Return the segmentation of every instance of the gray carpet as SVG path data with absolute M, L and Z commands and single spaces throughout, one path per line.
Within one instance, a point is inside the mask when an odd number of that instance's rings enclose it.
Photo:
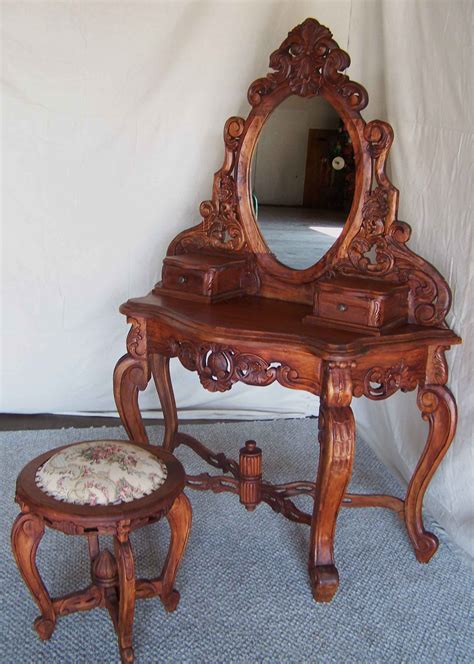
M 309 527 L 289 522 L 262 504 L 254 513 L 247 513 L 234 495 L 188 492 L 194 508 L 193 528 L 187 553 L 177 579 L 182 601 L 174 614 L 166 614 L 158 598 L 138 601 L 133 635 L 137 663 L 221 662 L 258 663 L 296 662 L 373 663 L 452 663 L 473 661 L 472 616 L 472 577 L 466 566 L 455 554 L 449 542 L 444 541 L 430 565 L 417 564 L 403 528 L 395 515 L 385 510 L 344 509 L 338 523 L 336 554 L 341 580 L 340 590 L 330 605 L 318 605 L 311 599 L 306 572 Z M 2 433 L 0 439 L 3 497 L 1 563 L 1 662 L 10 664 L 46 662 L 53 664 L 118 662 L 118 652 L 114 633 L 107 612 L 100 609 L 59 619 L 52 641 L 41 643 L 30 625 L 38 612 L 17 572 L 9 549 L 9 532 L 18 508 L 13 504 L 14 481 L 21 467 L 34 456 L 61 443 L 96 438 L 126 438 L 120 428 Z M 273 480 L 313 479 L 316 465 L 316 419 L 184 426 L 183 430 L 236 457 L 238 449 L 247 438 L 255 438 L 264 449 L 264 474 Z M 84 539 L 47 531 L 37 558 L 45 581 L 54 596 L 88 584 L 88 560 Z M 359 441 L 352 490 L 364 492 L 391 492 L 400 495 L 401 489 L 365 444 Z M 163 522 L 133 534 L 139 575 L 155 575 L 164 558 L 167 542 L 167 526 Z M 190 473 L 208 468 L 188 449 L 177 450 Z M 160 439 L 162 428 L 151 427 L 152 439 Z

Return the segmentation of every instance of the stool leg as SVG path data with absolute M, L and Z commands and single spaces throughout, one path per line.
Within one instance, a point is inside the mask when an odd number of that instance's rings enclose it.
M 56 616 L 52 601 L 39 573 L 36 564 L 36 555 L 38 546 L 44 534 L 44 521 L 39 517 L 30 513 L 21 513 L 14 522 L 11 534 L 11 541 L 13 553 L 18 567 L 23 579 L 39 608 L 42 614 L 34 622 L 34 627 L 41 639 L 46 640 L 50 638 L 55 628 Z
M 167 557 L 165 561 L 162 573 L 162 587 L 161 600 L 166 610 L 171 612 L 175 610 L 180 598 L 179 592 L 173 588 L 178 568 L 184 553 L 190 532 L 192 517 L 192 510 L 191 505 L 186 495 L 182 493 L 175 500 L 167 515 L 171 533 L 171 539 Z
M 89 534 L 87 537 L 88 542 L 88 546 L 90 561 L 90 566 L 92 582 L 94 583 L 94 563 L 100 554 L 100 548 L 98 536 L 94 534 Z
M 114 549 L 117 562 L 119 581 L 119 594 L 118 625 L 117 627 L 119 646 L 122 664 L 131 664 L 134 660 L 134 654 L 132 644 L 132 636 L 135 601 L 135 577 L 133 551 L 128 535 L 123 535 L 119 538 L 114 536 Z

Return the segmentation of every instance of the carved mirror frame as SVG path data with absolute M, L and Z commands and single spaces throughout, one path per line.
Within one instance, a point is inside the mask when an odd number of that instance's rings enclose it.
M 279 48 L 270 57 L 270 67 L 273 71 L 252 83 L 248 91 L 248 100 L 252 108 L 246 119 L 231 116 L 224 129 L 225 156 L 222 168 L 215 172 L 212 199 L 200 204 L 201 223 L 179 234 L 170 245 L 167 255 L 214 253 L 247 256 L 249 261 L 246 283 L 246 293 L 308 304 L 313 302 L 314 282 L 337 275 L 368 277 L 409 285 L 409 322 L 425 326 L 446 326 L 445 319 L 451 303 L 450 290 L 445 280 L 433 266 L 405 246 L 412 232 L 409 225 L 397 219 L 398 191 L 388 179 L 385 168 L 388 154 L 393 141 L 393 129 L 385 122 L 376 120 L 366 123 L 360 113 L 368 104 L 368 95 L 363 86 L 350 80 L 344 73 L 350 63 L 349 55 L 338 46 L 329 30 L 313 18 L 308 18 L 290 32 Z M 251 163 L 260 133 L 270 114 L 290 95 L 308 98 L 318 95 L 324 97 L 339 114 L 351 139 L 356 167 L 355 189 L 352 205 L 341 234 L 326 254 L 311 267 L 301 270 L 291 268 L 279 262 L 267 245 L 254 215 L 251 198 Z

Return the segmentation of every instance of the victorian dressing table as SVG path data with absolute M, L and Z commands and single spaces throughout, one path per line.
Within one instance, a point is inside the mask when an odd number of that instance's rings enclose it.
M 314 599 L 330 602 L 339 584 L 333 549 L 336 520 L 340 507 L 385 507 L 401 514 L 418 561 L 427 563 L 439 547 L 437 538 L 423 528 L 422 499 L 432 477 L 453 439 L 457 419 L 455 400 L 446 385 L 448 374 L 445 351 L 462 340 L 444 322 L 451 303 L 450 287 L 434 267 L 407 247 L 411 227 L 397 219 L 398 192 L 385 174 L 386 159 L 393 140 L 393 129 L 383 121 L 365 122 L 360 113 L 369 102 L 365 89 L 342 73 L 350 64 L 349 56 L 339 48 L 330 31 L 312 18 L 295 27 L 270 58 L 271 73 L 251 84 L 247 96 L 252 109 L 247 118 L 231 117 L 224 127 L 225 156 L 223 166 L 214 176 L 212 199 L 201 204 L 201 223 L 179 234 L 170 245 L 163 266 L 162 280 L 147 296 L 127 301 L 120 309 L 132 326 L 127 338 L 127 354 L 120 359 L 114 371 L 114 392 L 119 415 L 131 440 L 148 443 L 138 404 L 138 393 L 154 378 L 165 420 L 164 448 L 171 452 L 184 444 L 224 474 L 186 476 L 191 489 L 234 492 L 247 509 L 254 509 L 262 500 L 291 520 L 310 525 L 309 574 Z M 338 114 L 353 151 L 354 175 L 352 202 L 339 236 L 327 253 L 305 269 L 293 269 L 278 260 L 269 247 L 259 225 L 253 197 L 252 160 L 262 131 L 271 114 L 287 100 L 298 98 L 303 102 L 317 97 L 327 102 Z M 247 441 L 238 462 L 207 449 L 204 444 L 180 432 L 168 361 L 176 356 L 186 369 L 197 372 L 203 387 L 212 392 L 229 390 L 235 382 L 264 387 L 276 381 L 287 388 L 307 391 L 320 397 L 319 424 L 319 463 L 315 482 L 307 480 L 278 485 L 262 480 L 261 452 L 254 441 Z M 418 406 L 429 427 L 428 439 L 403 499 L 386 495 L 357 495 L 347 493 L 354 458 L 355 424 L 351 408 L 352 397 L 385 400 L 398 390 L 407 391 L 418 388 Z M 311 514 L 301 511 L 291 499 L 302 494 L 314 500 Z

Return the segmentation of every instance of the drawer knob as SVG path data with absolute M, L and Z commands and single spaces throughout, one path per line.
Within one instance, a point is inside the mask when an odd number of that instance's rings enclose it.
M 187 276 L 183 275 L 180 275 L 177 280 L 178 284 L 185 284 L 187 281 Z
M 338 311 L 343 312 L 347 311 L 347 305 L 343 303 L 338 303 L 337 306 Z

